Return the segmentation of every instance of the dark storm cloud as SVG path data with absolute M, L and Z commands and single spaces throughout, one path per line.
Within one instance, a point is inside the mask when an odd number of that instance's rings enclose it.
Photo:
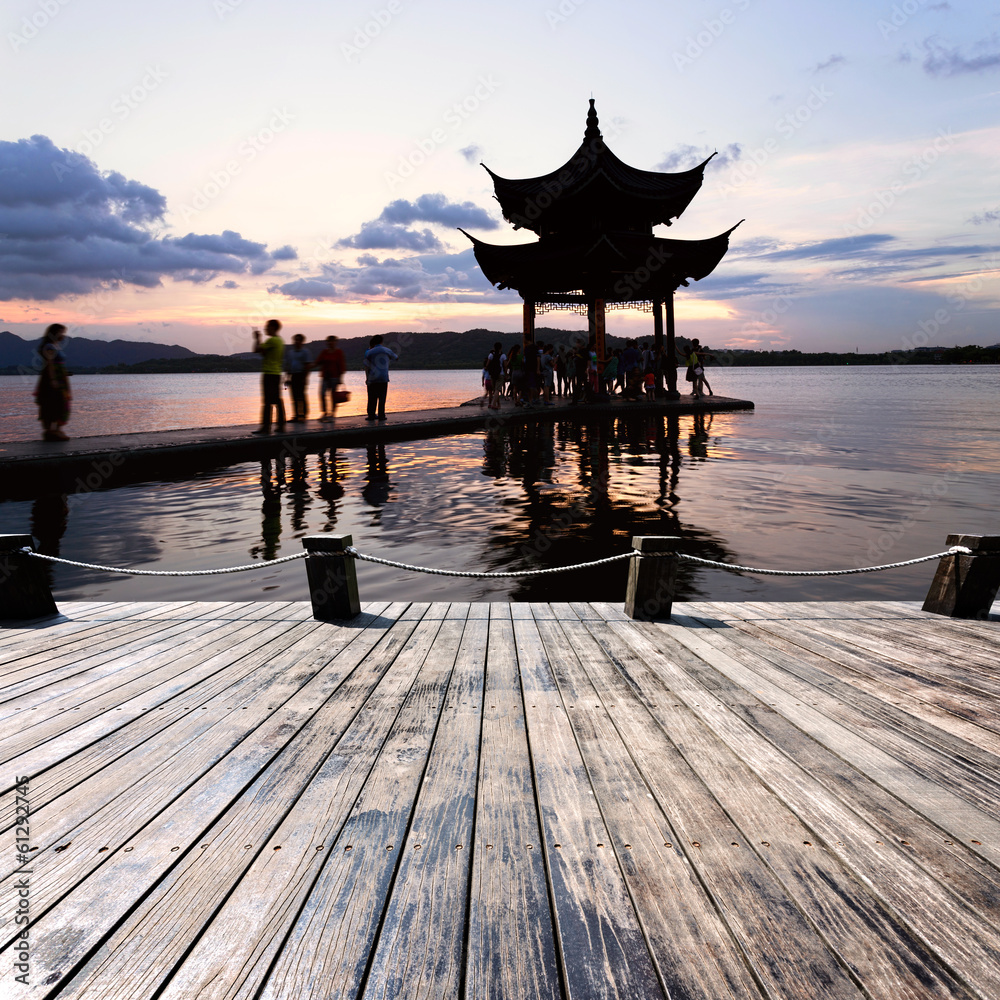
M 102 287 L 115 287 L 125 284 L 148 288 L 160 286 L 164 278 L 195 283 L 207 282 L 220 274 L 264 273 L 278 261 L 296 257 L 291 246 L 269 254 L 265 244 L 252 242 L 229 230 L 216 235 L 190 233 L 179 238 L 156 236 L 152 230 L 162 224 L 167 202 L 158 191 L 115 172 L 103 172 L 84 155 L 57 147 L 45 135 L 0 144 L 0 299 L 50 300 L 67 295 L 83 295 Z

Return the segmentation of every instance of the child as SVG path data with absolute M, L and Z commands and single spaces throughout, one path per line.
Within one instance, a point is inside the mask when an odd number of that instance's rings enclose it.
M 643 377 L 644 381 L 644 387 L 646 398 L 651 401 L 655 398 L 655 376 L 653 371 L 650 367 L 646 371 Z

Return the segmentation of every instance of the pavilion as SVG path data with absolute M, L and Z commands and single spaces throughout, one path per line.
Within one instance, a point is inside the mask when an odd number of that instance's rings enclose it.
M 726 253 L 733 228 L 704 240 L 676 240 L 653 236 L 654 225 L 669 225 L 686 209 L 702 185 L 705 167 L 715 154 L 689 170 L 673 173 L 641 170 L 624 163 L 605 145 L 592 98 L 582 145 L 564 165 L 547 174 L 525 179 L 507 179 L 488 169 L 505 219 L 517 229 L 526 228 L 539 236 L 537 242 L 515 245 L 488 244 L 461 230 L 472 241 L 477 262 L 487 279 L 500 289 L 513 288 L 523 297 L 523 344 L 534 343 L 535 315 L 555 309 L 568 309 L 587 315 L 601 370 L 605 359 L 605 309 L 636 307 L 653 313 L 655 346 L 665 347 L 667 359 L 675 359 L 673 295 L 677 288 L 710 275 Z M 675 364 L 666 365 L 667 398 L 677 398 Z M 666 309 L 666 337 L 664 343 L 664 305 Z

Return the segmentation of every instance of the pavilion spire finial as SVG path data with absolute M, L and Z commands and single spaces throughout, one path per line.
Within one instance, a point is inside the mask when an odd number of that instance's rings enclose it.
M 595 107 L 595 101 L 592 97 L 589 101 L 590 105 L 586 122 L 587 127 L 585 131 L 584 140 L 586 142 L 603 139 L 599 126 L 599 122 Z

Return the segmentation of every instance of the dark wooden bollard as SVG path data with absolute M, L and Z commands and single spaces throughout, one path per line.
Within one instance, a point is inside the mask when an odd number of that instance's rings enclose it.
M 947 536 L 947 546 L 964 546 L 973 551 L 971 555 L 956 554 L 943 557 L 940 561 L 923 606 L 925 611 L 957 618 L 986 618 L 1000 588 L 1000 536 L 952 534 Z
M 650 557 L 641 554 L 630 561 L 624 612 L 633 619 L 646 620 L 670 619 L 678 559 L 652 555 L 652 554 L 676 551 L 681 539 L 677 536 L 637 536 L 632 539 L 633 548 L 642 553 L 650 553 Z
M 0 535 L 0 620 L 21 621 L 58 615 L 58 609 L 52 596 L 44 562 L 19 551 L 25 547 L 35 550 L 34 540 L 31 535 Z
M 306 565 L 314 618 L 321 621 L 343 621 L 355 617 L 361 610 L 356 574 L 355 559 L 344 553 L 344 548 L 353 544 L 352 536 L 348 534 L 307 535 L 302 541 L 308 553 Z

